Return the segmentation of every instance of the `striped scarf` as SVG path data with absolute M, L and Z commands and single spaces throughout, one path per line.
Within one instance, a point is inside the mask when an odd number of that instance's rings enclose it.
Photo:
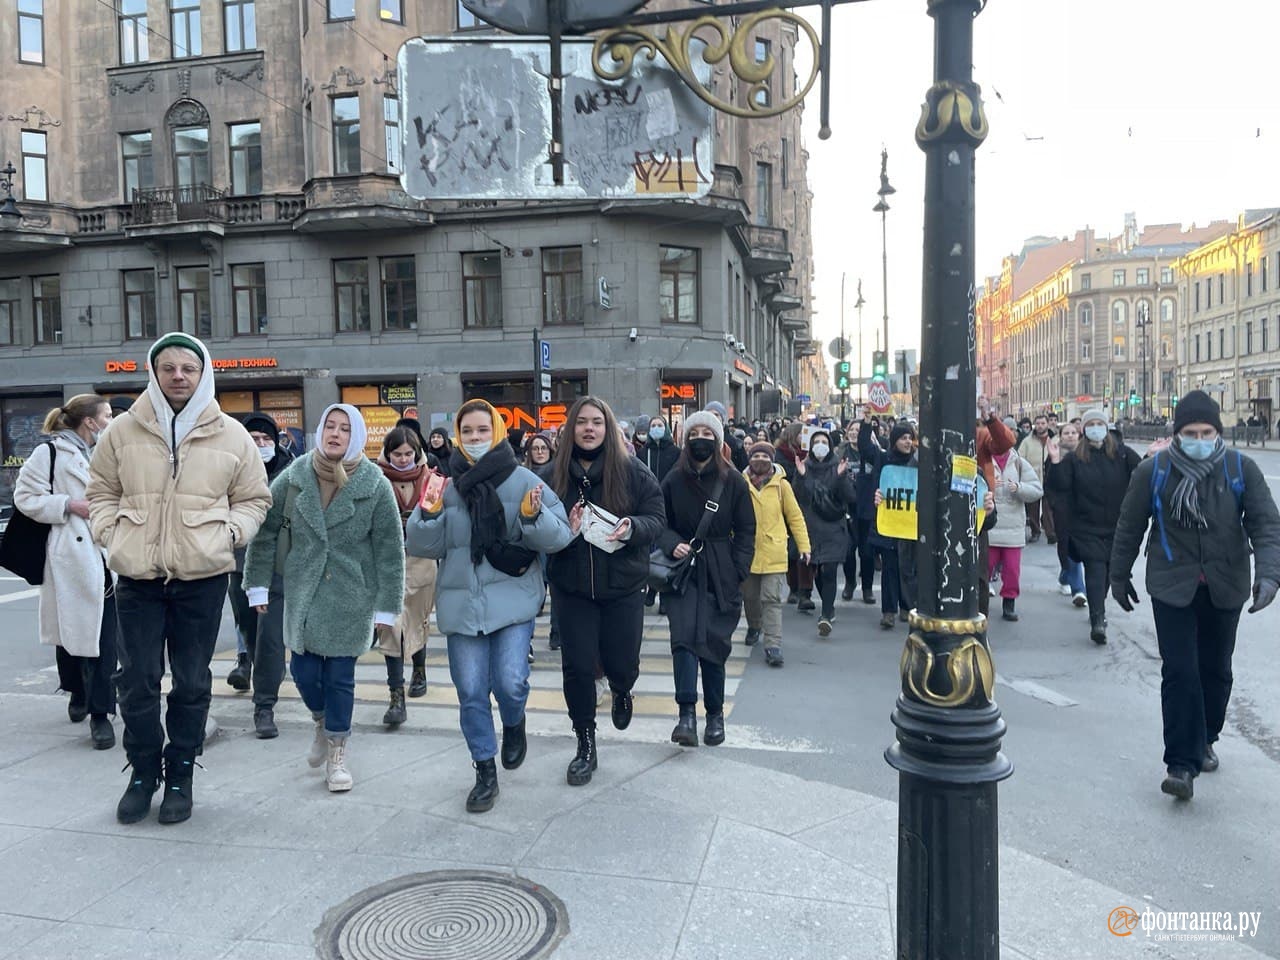
M 1209 525 L 1200 508 L 1197 485 L 1222 463 L 1225 456 L 1225 442 L 1219 437 L 1212 454 L 1206 460 L 1193 460 L 1185 454 L 1177 440 L 1167 448 L 1170 458 L 1180 477 L 1170 500 L 1170 515 L 1180 527 L 1206 529 Z

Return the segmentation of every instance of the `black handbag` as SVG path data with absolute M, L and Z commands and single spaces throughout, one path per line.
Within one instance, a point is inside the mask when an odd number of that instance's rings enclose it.
M 47 541 L 51 526 L 33 519 L 23 513 L 15 506 L 0 543 L 0 565 L 21 577 L 30 585 L 37 586 L 42 585 L 47 553 Z M 56 449 L 51 441 L 45 441 L 50 450 L 49 484 L 51 495 L 53 491 L 54 469 L 56 461 Z
M 649 558 L 649 572 L 645 583 L 648 588 L 661 592 L 683 593 L 691 572 L 696 549 L 681 559 L 672 558 L 663 548 L 655 546 L 651 550 Z M 704 537 L 714 516 L 719 511 L 719 501 L 723 493 L 725 482 L 722 476 L 717 482 L 711 496 L 704 504 L 704 510 L 691 541 L 697 541 Z

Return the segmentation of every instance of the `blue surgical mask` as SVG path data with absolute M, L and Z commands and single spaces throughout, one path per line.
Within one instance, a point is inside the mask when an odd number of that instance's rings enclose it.
M 656 440 L 660 440 L 665 437 L 666 433 L 665 426 L 661 425 L 650 426 L 649 437 Z
M 1220 438 L 1204 439 L 1196 439 L 1179 436 L 1178 442 L 1181 449 L 1190 459 L 1200 461 L 1206 460 L 1213 455 Z
M 261 458 L 264 463 L 269 463 L 275 458 L 276 450 L 275 445 L 267 447 L 258 447 L 259 453 Z
M 1108 431 L 1105 425 L 1096 424 L 1085 427 L 1084 432 L 1087 439 L 1095 443 L 1100 443 L 1105 441 Z
M 478 442 L 480 443 L 462 444 L 464 450 L 473 461 L 478 461 L 491 450 L 491 444 L 487 442 Z

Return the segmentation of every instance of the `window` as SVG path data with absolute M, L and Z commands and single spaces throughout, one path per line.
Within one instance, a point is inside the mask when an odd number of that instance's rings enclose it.
M 153 339 L 157 336 L 155 272 L 149 269 L 123 271 L 123 279 L 126 323 L 125 334 L 127 339 Z
M 329 20 L 349 20 L 355 18 L 355 0 L 327 0 L 327 15 Z
M 175 182 L 177 186 L 209 185 L 211 181 L 209 149 L 209 133 L 207 127 L 194 127 L 173 130 L 173 143 Z
M 15 278 L 0 279 L 0 345 L 13 345 L 15 341 L 15 335 L 20 323 L 20 278 Z
M 1206 361 L 1212 360 L 1212 345 L 1213 341 L 1211 332 L 1207 331 L 1204 336 L 1205 340 L 1205 357 Z
M 19 59 L 23 63 L 44 64 L 43 7 L 43 0 L 17 0 L 18 22 Z
M 501 280 L 500 252 L 463 253 L 462 258 L 464 289 L 464 325 L 468 327 L 500 327 L 502 323 Z
M 358 95 L 347 95 L 332 98 L 332 111 L 333 161 L 335 174 L 352 174 L 360 172 L 360 131 Z
M 402 0 L 380 0 L 380 19 L 385 22 L 400 23 L 404 22 L 402 7 Z
M 770 41 L 766 39 L 758 38 L 755 41 L 754 54 L 755 62 L 762 65 L 767 61 L 770 55 L 771 47 Z
M 224 0 L 225 47 L 227 53 L 256 49 L 256 10 L 254 0 Z
M 25 199 L 39 201 L 49 201 L 47 142 L 47 135 L 43 132 L 23 130 L 21 136 L 23 180 L 23 194 Z
M 1135 282 L 1139 285 L 1146 285 L 1150 283 L 1150 273 L 1149 268 L 1137 268 L 1136 271 Z
M 700 302 L 699 290 L 700 272 L 700 253 L 699 249 L 668 246 L 661 246 L 660 251 L 660 318 L 662 322 L 698 323 Z
M 60 290 L 60 276 L 32 277 L 32 289 L 35 344 L 61 343 L 62 338 L 62 324 Z
M 1200 283 L 1198 280 L 1194 286 L 1194 308 L 1197 313 L 1201 311 L 1201 290 Z
M 1253 263 L 1246 263 L 1245 267 L 1246 277 L 1246 297 L 1251 297 L 1253 294 Z
M 1091 374 L 1086 372 L 1079 375 L 1080 383 L 1080 394 L 1086 396 L 1091 395 Z
M 1260 260 L 1260 286 L 1261 292 L 1267 292 L 1269 279 L 1268 276 L 1268 257 L 1264 256 Z
M 311 4 L 311 0 L 300 0 L 301 4 L 301 13 L 302 33 L 305 36 L 309 29 L 309 9 Z
M 1121 338 L 1117 338 L 1113 344 L 1113 357 L 1117 359 L 1124 359 L 1125 355 L 1125 341 Z
M 388 330 L 417 330 L 417 315 L 415 269 L 415 258 L 410 256 L 380 258 L 380 267 L 383 297 L 383 329 Z
M 457 4 L 457 18 L 458 30 L 464 30 L 485 29 L 489 28 L 489 24 L 477 17 L 463 6 L 460 0 Z
M 1127 383 L 1127 376 L 1125 372 L 1119 372 L 1114 374 L 1113 388 L 1115 396 L 1120 397 L 1126 393 Z
M 1126 283 L 1126 271 L 1122 269 L 1113 270 L 1113 286 L 1123 287 Z
M 202 338 L 211 337 L 210 270 L 199 266 L 177 269 L 177 284 L 179 329 Z
M 119 4 L 118 30 L 119 34 L 119 52 L 121 64 L 129 64 L 147 61 L 149 57 L 148 41 L 147 0 L 118 0 Z
M 1160 320 L 1162 324 L 1173 324 L 1175 308 L 1174 302 L 1171 298 L 1164 298 L 1160 304 Z
M 1194 340 L 1194 351 L 1195 361 L 1198 362 L 1201 360 L 1201 336 L 1197 334 Z
M 1082 303 L 1078 309 L 1078 318 L 1080 326 L 1090 326 L 1093 318 L 1093 309 L 1091 304 L 1087 303 Z
M 241 195 L 256 195 L 262 193 L 262 156 L 260 122 L 230 124 L 229 131 L 231 187 L 232 194 Z
M 265 267 L 262 263 L 239 264 L 231 267 L 231 283 L 234 329 L 235 335 L 255 335 L 267 333 L 268 324 L 266 293 Z
M 1219 358 L 1222 359 L 1226 357 L 1225 348 L 1225 328 L 1220 328 L 1219 331 L 1218 343 L 1219 351 Z
M 754 60 L 757 65 L 764 65 L 771 58 L 771 43 L 768 39 L 756 38 L 754 48 Z M 757 106 L 766 107 L 770 105 L 770 90 L 766 79 L 753 95 L 753 101 Z
M 1218 285 L 1219 305 L 1223 304 L 1225 301 L 1225 274 L 1220 273 L 1218 279 Z
M 1112 315 L 1113 323 L 1117 325 L 1126 324 L 1128 319 L 1128 304 L 1123 301 L 1115 301 L 1112 305 Z
M 134 198 L 134 191 L 151 188 L 154 184 L 154 175 L 152 159 L 152 134 L 148 132 L 121 134 L 123 198 L 125 202 L 132 202 Z
M 1173 272 L 1172 268 L 1168 266 L 1163 266 L 1160 271 L 1160 284 L 1168 284 L 1173 282 Z
M 583 322 L 583 280 L 581 247 L 544 248 L 541 252 L 542 260 L 543 324 L 579 324 Z
M 399 116 L 399 99 L 395 96 L 386 95 L 383 100 L 384 110 L 385 145 L 388 173 L 401 173 L 401 150 Z
M 333 260 L 335 317 L 336 328 L 339 332 L 370 331 L 370 311 L 368 273 L 368 262 L 364 259 Z
M 1091 277 L 1091 273 L 1083 273 L 1080 278 L 1081 283 L 1080 290 L 1089 290 L 1092 288 Z
M 1244 354 L 1248 355 L 1252 353 L 1253 327 L 1252 322 L 1246 321 L 1245 325 Z
M 1082 341 L 1080 345 L 1080 357 L 1082 361 L 1089 361 L 1091 358 L 1091 344 L 1087 341 Z
M 1259 324 L 1260 346 L 1260 351 L 1264 353 L 1268 351 L 1268 334 L 1267 319 L 1263 318 Z
M 1212 280 L 1205 280 L 1205 292 L 1206 296 L 1205 301 L 1206 310 L 1212 307 Z
M 756 167 L 756 223 L 765 226 L 772 224 L 772 164 L 757 162 Z
M 202 55 L 200 24 L 200 0 L 170 0 L 172 49 L 171 56 L 176 59 Z

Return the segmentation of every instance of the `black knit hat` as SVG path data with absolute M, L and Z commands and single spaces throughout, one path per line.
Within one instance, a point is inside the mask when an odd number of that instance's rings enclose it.
M 1220 407 L 1208 394 L 1200 390 L 1193 390 L 1180 398 L 1175 408 L 1173 429 L 1175 434 L 1188 425 L 1194 423 L 1207 423 L 1214 427 L 1220 434 L 1224 432 L 1220 414 Z

